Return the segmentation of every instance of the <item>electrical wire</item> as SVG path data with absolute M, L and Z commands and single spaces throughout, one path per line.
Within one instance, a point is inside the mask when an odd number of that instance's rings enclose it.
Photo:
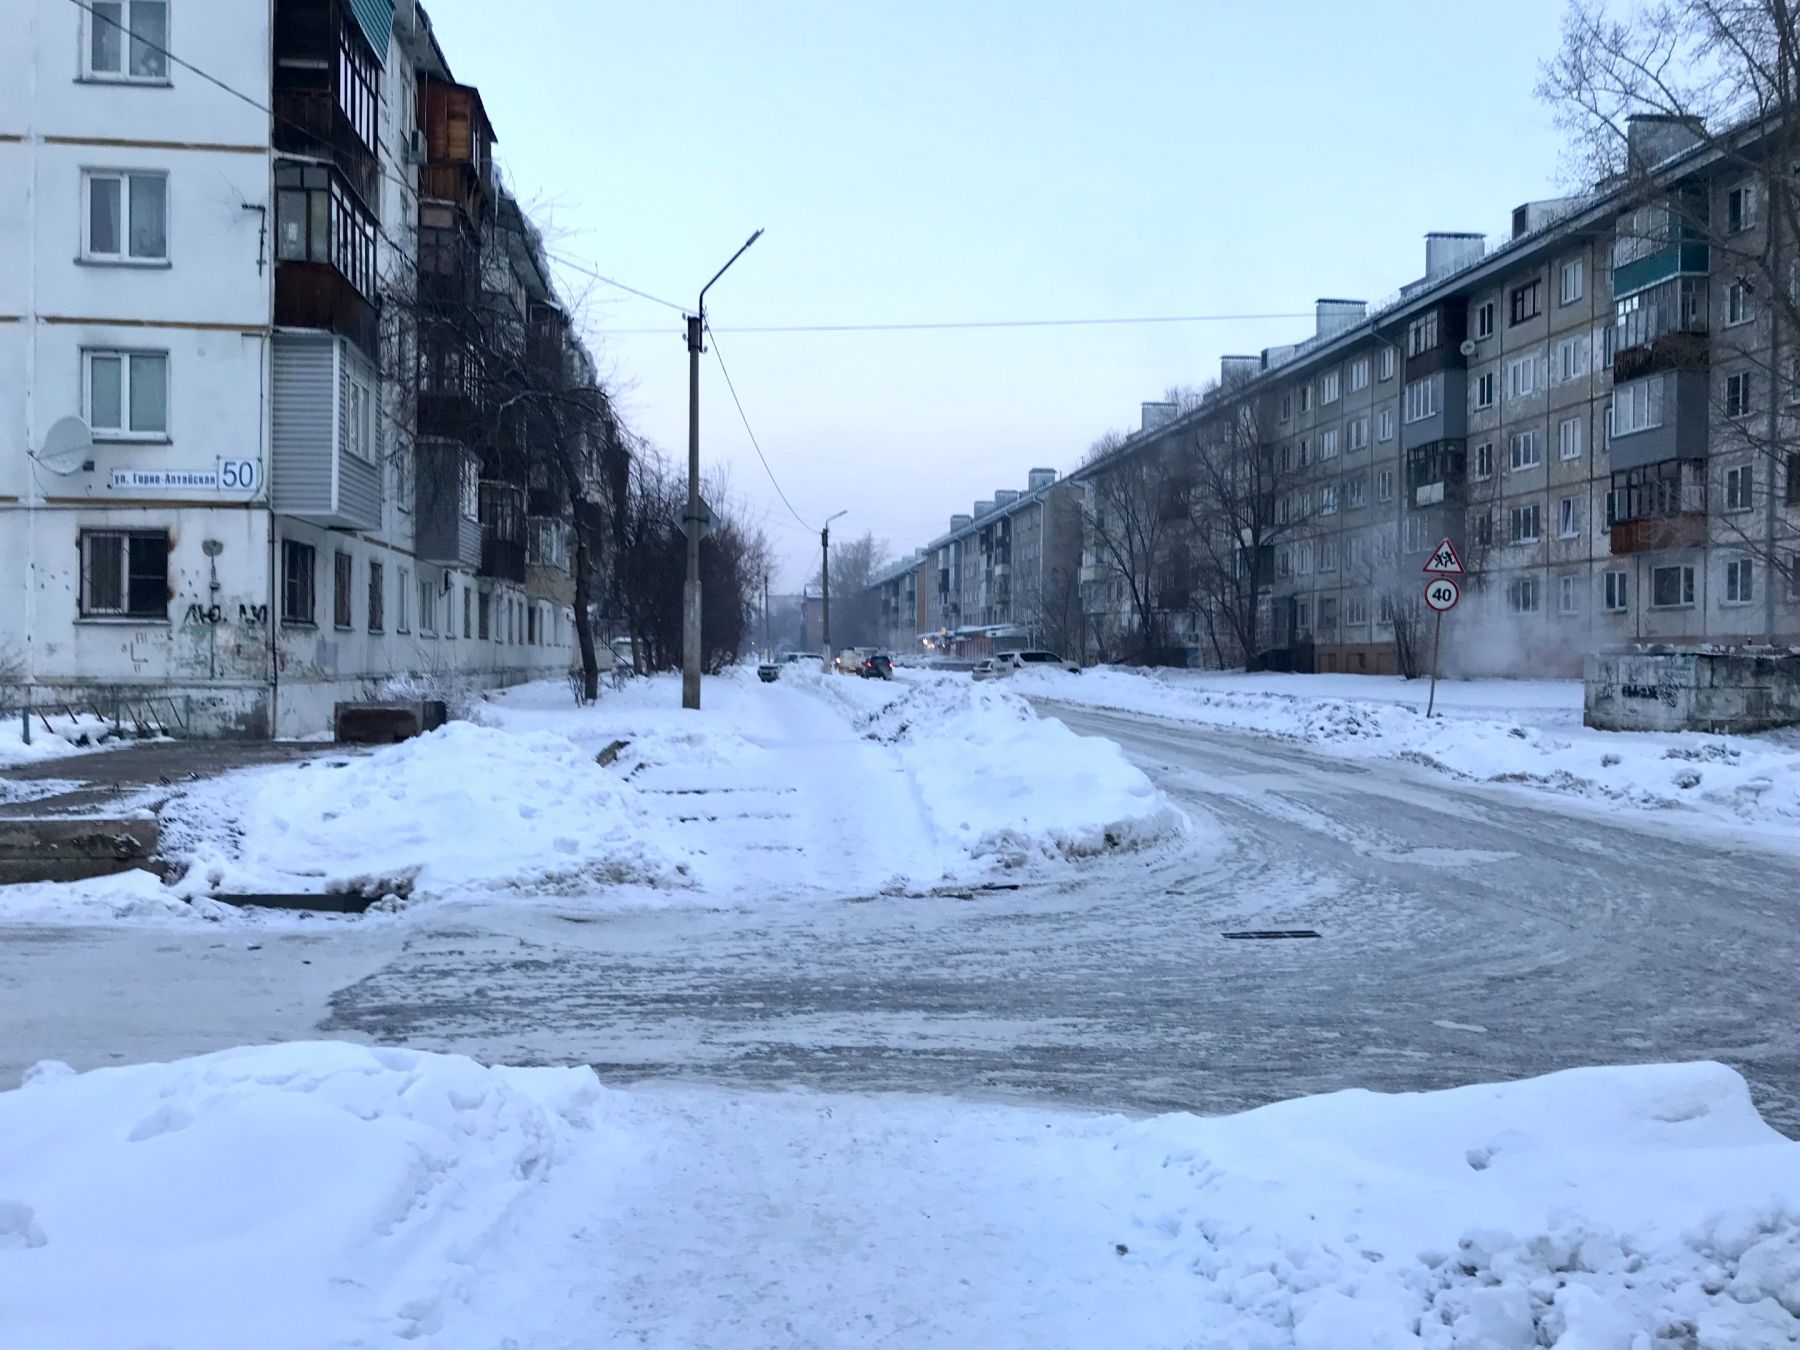
M 1141 325 L 1278 320 L 1315 317 L 1311 311 L 1294 312 L 1230 313 L 1193 315 L 990 320 L 744 326 L 719 330 L 739 334 L 840 333 L 967 330 Z M 667 334 L 669 330 L 661 328 L 609 329 L 609 336 Z
M 815 527 L 808 525 L 791 504 L 769 464 L 751 427 L 724 361 L 721 350 L 711 327 L 702 317 L 707 335 L 713 339 L 711 346 L 748 436 L 778 496 L 789 512 L 799 524 L 810 530 Z
M 545 249 L 545 257 L 583 276 L 587 276 L 635 296 L 684 314 L 691 312 L 686 306 L 666 300 L 602 274 L 590 266 L 576 261 L 562 254 Z M 663 333 L 669 330 L 655 330 Z

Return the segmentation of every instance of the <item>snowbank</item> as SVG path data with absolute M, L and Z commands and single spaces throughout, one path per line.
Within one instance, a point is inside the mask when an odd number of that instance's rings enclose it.
M 16 710 L 0 720 L 0 769 L 52 760 L 137 743 L 142 739 L 130 734 L 115 736 L 111 723 L 90 714 L 31 714 L 31 744 L 25 744 L 20 718 Z
M 1175 1114 L 1141 1121 L 917 1098 L 735 1093 L 686 1086 L 603 1091 L 588 1069 L 488 1070 L 462 1058 L 314 1042 L 78 1075 L 42 1065 L 0 1102 L 0 1295 L 10 1339 L 38 1350 L 117 1345 L 489 1347 L 809 1345 L 1207 1347 L 1217 1350 L 1535 1350 L 1733 1350 L 1790 1345 L 1800 1332 L 1800 1148 L 1761 1123 L 1737 1074 L 1715 1064 L 1576 1070 L 1529 1081 L 1417 1095 L 1329 1094 L 1215 1120 Z
M 1021 672 L 1006 683 L 1015 692 L 1085 707 L 1112 709 L 1281 737 L 1348 758 L 1400 758 L 1473 780 L 1517 784 L 1571 794 L 1629 810 L 1690 810 L 1732 825 L 1746 824 L 1791 841 L 1800 818 L 1800 737 L 1790 732 L 1751 736 L 1600 732 L 1582 727 L 1580 682 L 1508 681 L 1445 682 L 1439 688 L 1442 717 L 1423 717 L 1424 685 L 1379 677 L 1246 676 L 1101 668 L 1072 677 L 1058 672 Z M 1317 688 L 1344 692 L 1332 697 L 1315 697 Z

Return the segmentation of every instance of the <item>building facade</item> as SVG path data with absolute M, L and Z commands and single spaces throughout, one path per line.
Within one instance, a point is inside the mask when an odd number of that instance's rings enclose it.
M 571 664 L 570 494 L 534 491 L 529 418 L 504 427 L 467 415 L 478 394 L 468 353 L 433 345 L 433 286 L 468 286 L 483 316 L 517 310 L 519 364 L 550 362 L 579 384 L 585 355 L 569 335 L 534 236 L 501 185 L 480 94 L 454 82 L 422 9 L 410 0 L 127 0 L 84 7 L 58 0 L 27 0 L 0 40 L 0 336 L 0 679 L 37 699 L 103 707 L 155 704 L 157 720 L 198 734 L 299 735 L 323 729 L 336 701 L 368 697 L 403 673 L 496 686 Z

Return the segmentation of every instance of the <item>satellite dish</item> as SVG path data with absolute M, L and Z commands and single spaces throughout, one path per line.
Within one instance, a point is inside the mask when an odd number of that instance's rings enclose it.
M 1466 339 L 1460 344 L 1459 351 L 1465 358 L 1475 355 L 1477 349 L 1477 343 L 1472 339 Z
M 60 475 L 71 475 L 88 460 L 93 448 L 91 430 L 79 416 L 66 416 L 56 421 L 49 429 L 41 449 L 34 457 L 44 467 Z

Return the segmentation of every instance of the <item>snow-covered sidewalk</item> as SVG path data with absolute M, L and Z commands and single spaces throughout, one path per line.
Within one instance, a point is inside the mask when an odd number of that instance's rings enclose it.
M 146 1345 L 202 1350 L 416 1346 L 561 1350 L 567 1347 L 1163 1347 L 1480 1350 L 1734 1350 L 1791 1345 L 1800 1328 L 1800 1149 L 1762 1124 L 1736 1074 L 1714 1064 L 1578 1070 L 1523 1082 L 1404 1097 L 1345 1092 L 1210 1120 L 1178 1114 L 1142 1120 L 908 1098 L 757 1094 L 679 1087 L 605 1090 L 587 1069 L 486 1069 L 463 1057 L 303 1042 L 78 1075 L 43 1065 L 0 1105 L 0 1296 L 9 1342 L 39 1350 Z
M 204 897 L 224 893 L 347 893 L 385 900 L 551 898 L 633 903 L 754 903 L 814 895 L 843 897 L 976 883 L 1003 871 L 1149 843 L 1187 828 L 1186 821 L 1112 743 L 1079 737 L 1008 692 L 957 686 L 918 688 L 791 671 L 775 685 L 740 670 L 706 683 L 702 713 L 683 712 L 674 678 L 635 680 L 588 709 L 573 707 L 564 684 L 524 686 L 482 706 L 482 723 L 456 723 L 413 741 L 375 751 L 237 771 L 186 789 L 162 810 L 163 855 L 181 874 L 169 887 L 142 873 L 59 887 L 0 887 L 0 918 L 221 914 Z
M 1569 793 L 1610 808 L 1636 812 L 1682 811 L 1737 828 L 1747 827 L 1780 847 L 1800 846 L 1800 731 L 1775 732 L 1754 736 L 1601 732 L 1582 726 L 1582 685 L 1574 680 L 1480 680 L 1439 682 L 1435 717 L 1424 717 L 1429 683 L 1374 676 L 1258 674 L 1098 668 L 1073 676 L 1053 671 L 1024 671 L 1006 682 L 1008 690 L 1039 699 L 1239 730 L 1291 740 L 1345 758 L 1399 758 L 1465 779 Z

